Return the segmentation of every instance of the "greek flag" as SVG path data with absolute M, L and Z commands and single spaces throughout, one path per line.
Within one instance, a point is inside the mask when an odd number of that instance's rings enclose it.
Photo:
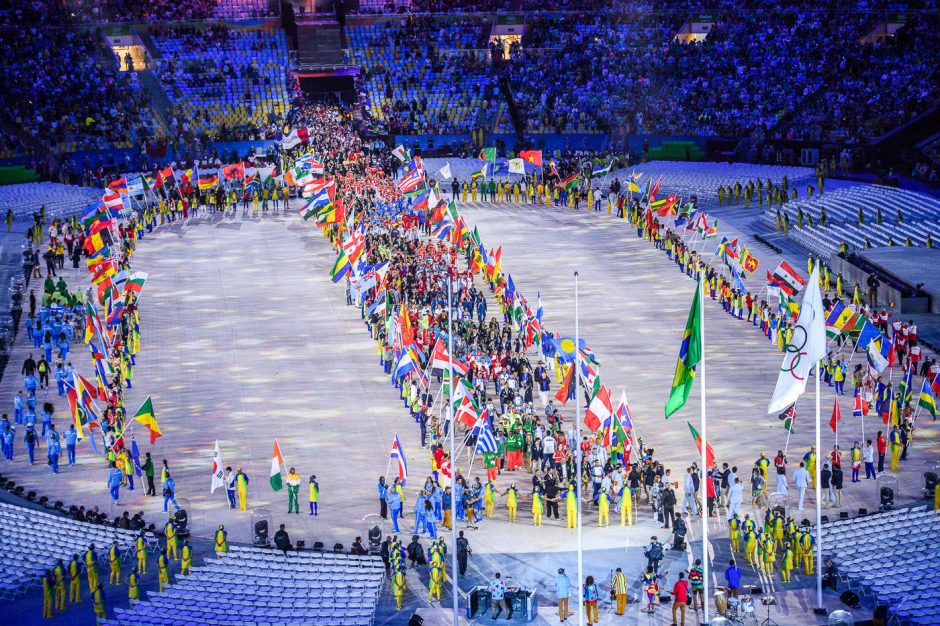
M 498 444 L 492 428 L 485 418 L 479 418 L 473 430 L 477 437 L 475 453 L 479 454 L 486 453 L 494 453 L 498 451 Z

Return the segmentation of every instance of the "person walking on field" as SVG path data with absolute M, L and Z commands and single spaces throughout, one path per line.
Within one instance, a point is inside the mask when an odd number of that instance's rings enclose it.
M 564 568 L 559 568 L 555 581 L 555 585 L 559 617 L 562 622 L 566 621 L 570 614 L 568 607 L 570 582 L 565 572 Z
M 680 572 L 676 583 L 670 593 L 674 598 L 672 609 L 672 623 L 681 626 L 685 626 L 686 609 L 689 598 L 689 586 L 684 573 Z M 681 615 L 681 621 L 676 621 L 677 610 Z
M 624 615 L 627 602 L 628 584 L 626 577 L 623 573 L 621 568 L 617 567 L 611 583 L 612 590 L 616 603 L 616 615 Z

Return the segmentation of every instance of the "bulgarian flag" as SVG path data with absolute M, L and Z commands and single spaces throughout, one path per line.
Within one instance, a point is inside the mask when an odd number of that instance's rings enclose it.
M 142 272 L 138 271 L 133 273 L 124 285 L 123 289 L 124 293 L 133 293 L 135 299 L 139 297 L 145 282 L 149 274 L 146 272 Z
M 152 446 L 155 443 L 156 439 L 162 436 L 159 426 L 155 418 L 151 397 L 149 395 L 134 416 L 134 419 L 148 429 L 150 434 L 150 442 Z
M 283 464 L 283 460 L 276 438 L 274 441 L 274 446 L 271 469 L 270 482 L 272 489 L 276 491 L 281 490 L 283 486 L 281 472 L 281 465 Z
M 700 435 L 697 431 L 691 424 L 687 422 L 688 425 L 700 454 L 702 450 L 702 440 Z M 706 449 L 706 464 L 708 468 L 713 467 L 715 463 L 715 459 L 714 452 L 711 446 L 707 444 Z

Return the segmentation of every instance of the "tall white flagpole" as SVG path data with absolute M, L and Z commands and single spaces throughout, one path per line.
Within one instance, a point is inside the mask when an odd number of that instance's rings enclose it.
M 579 273 L 575 270 L 574 277 L 575 340 L 575 359 L 572 365 L 574 369 L 572 373 L 575 379 L 576 389 L 575 399 L 576 403 L 576 451 L 577 465 L 576 484 L 581 471 L 583 452 L 579 444 L 581 439 L 580 428 L 581 419 L 580 372 L 580 352 L 578 294 L 578 279 Z M 583 565 L 582 502 L 583 494 L 581 489 L 577 489 L 577 526 L 576 530 L 577 538 L 578 596 L 578 604 L 579 626 L 583 626 L 584 618 L 583 593 L 580 592 L 580 587 L 584 580 Z
M 457 557 L 456 502 L 455 490 L 457 466 L 455 455 L 455 428 L 453 408 L 454 379 L 453 356 L 452 294 L 453 290 L 452 278 L 448 277 L 448 347 L 449 357 L 448 422 L 450 442 L 451 486 L 452 491 L 451 498 L 451 532 L 452 548 L 453 622 L 454 626 L 458 626 L 458 597 L 459 587 L 458 583 L 459 573 Z
M 708 523 L 709 515 L 707 505 L 707 491 L 706 480 L 712 480 L 707 474 L 707 431 L 706 408 L 705 366 L 704 319 L 704 303 L 703 286 L 700 273 L 696 285 L 699 304 L 700 352 L 697 375 L 700 380 L 701 410 L 701 433 L 702 445 L 701 449 L 702 465 L 701 473 L 702 505 L 705 510 L 702 511 L 703 593 L 703 613 L 702 624 L 708 624 L 709 574 L 708 537 Z
M 817 362 L 815 368 L 815 415 L 816 475 L 816 588 L 817 594 L 816 611 L 824 611 L 822 597 L 822 577 L 821 510 L 821 470 L 822 464 L 820 436 L 821 423 L 820 408 L 820 373 L 819 362 Z

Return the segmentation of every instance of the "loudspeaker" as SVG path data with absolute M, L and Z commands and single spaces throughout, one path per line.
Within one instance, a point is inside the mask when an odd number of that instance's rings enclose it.
M 840 601 L 851 608 L 856 608 L 860 606 L 859 600 L 859 596 L 853 592 L 849 590 L 847 590 L 840 595 Z
M 849 515 L 848 512 L 843 511 L 839 513 L 840 520 L 845 520 L 849 519 Z
M 880 501 L 882 506 L 884 507 L 893 505 L 894 499 L 894 490 L 889 487 L 882 487 L 880 491 Z
M 323 551 L 324 547 L 323 543 L 319 541 L 315 541 L 313 546 L 313 550 L 316 551 Z
M 269 532 L 267 520 L 260 520 L 254 524 L 254 541 L 255 545 L 261 545 L 263 546 L 268 545 L 268 536 Z
M 938 477 L 937 473 L 933 472 L 924 472 L 925 485 L 924 490 L 926 499 L 932 498 L 938 481 Z
M 295 545 L 296 551 L 302 551 L 305 547 L 305 541 L 303 540 L 298 540 Z
M 336 553 L 340 553 L 342 552 L 344 548 L 343 544 L 339 543 L 335 543 L 333 548 L 333 552 Z
M 410 618 L 406 626 L 423 626 L 424 622 L 424 618 L 416 613 L 414 613 Z
M 869 515 L 868 514 L 867 508 L 859 508 L 858 512 L 858 516 L 860 517 L 865 516 Z
M 821 518 L 821 522 L 824 524 L 829 522 L 829 519 L 827 515 L 822 515 Z

